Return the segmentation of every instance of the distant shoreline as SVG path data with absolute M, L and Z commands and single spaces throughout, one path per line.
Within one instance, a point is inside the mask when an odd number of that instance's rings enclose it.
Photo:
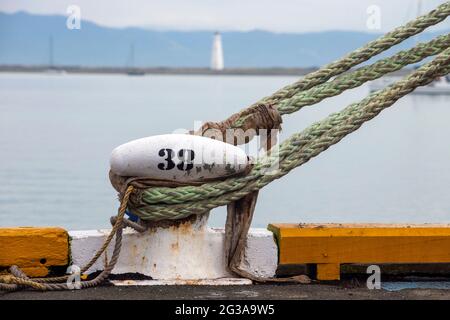
M 317 69 L 315 68 L 227 68 L 220 71 L 212 70 L 208 68 L 200 68 L 182 67 L 178 68 L 168 67 L 127 68 L 113 67 L 91 67 L 69 66 L 32 66 L 10 65 L 0 66 L 0 72 L 26 72 L 33 73 L 50 72 L 61 72 L 77 74 L 117 74 L 140 75 L 162 74 L 173 75 L 294 75 L 292 76 L 304 75 Z
M 231 75 L 286 76 L 303 76 L 318 69 L 314 67 L 306 68 L 284 68 L 280 67 L 266 68 L 226 68 L 220 71 L 212 70 L 208 68 L 196 68 L 182 67 L 178 68 L 166 67 L 132 68 L 106 67 L 91 67 L 69 66 L 33 66 L 11 65 L 0 65 L 0 72 L 35 73 L 59 73 L 82 74 L 123 74 L 136 76 L 143 75 Z M 406 69 L 392 74 L 393 75 L 402 75 L 407 74 L 410 70 Z

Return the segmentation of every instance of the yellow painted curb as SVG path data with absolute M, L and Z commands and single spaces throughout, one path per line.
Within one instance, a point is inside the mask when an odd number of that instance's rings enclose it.
M 5 268 L 14 265 L 19 266 L 29 277 L 40 277 L 48 275 L 48 267 L 55 266 L 64 266 L 68 264 L 69 260 L 69 237 L 67 231 L 61 228 L 55 227 L 19 227 L 15 228 L 0 228 L 0 268 Z
M 420 263 L 450 263 L 450 225 L 392 225 L 370 224 L 306 224 L 302 225 L 294 224 L 272 224 L 268 227 L 275 235 L 278 242 L 280 264 L 317 264 L 317 280 L 338 280 L 340 276 L 340 264 L 397 264 Z

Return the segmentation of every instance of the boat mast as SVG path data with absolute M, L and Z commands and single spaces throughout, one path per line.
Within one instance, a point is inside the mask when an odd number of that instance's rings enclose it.
M 54 50 L 53 37 L 54 36 L 50 35 L 49 40 L 49 67 L 52 68 L 54 67 Z
M 133 69 L 135 66 L 135 45 L 134 41 L 130 43 L 127 59 L 126 64 L 126 68 Z

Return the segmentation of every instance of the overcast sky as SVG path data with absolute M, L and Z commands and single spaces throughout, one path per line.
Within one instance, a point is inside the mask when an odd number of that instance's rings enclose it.
M 373 5 L 378 5 L 381 11 L 381 30 L 372 31 L 387 31 L 417 16 L 419 0 L 236 0 L 74 0 L 0 0 L 0 11 L 7 12 L 25 11 L 38 14 L 54 14 L 65 15 L 68 5 L 78 5 L 81 10 L 81 18 L 102 25 L 117 27 L 137 26 L 158 29 L 183 30 L 250 30 L 259 29 L 280 32 L 298 32 L 332 30 L 352 30 L 369 31 L 366 25 L 368 17 L 367 8 Z M 439 5 L 446 0 L 421 0 L 422 14 Z M 441 28 L 450 28 L 450 22 L 449 18 Z

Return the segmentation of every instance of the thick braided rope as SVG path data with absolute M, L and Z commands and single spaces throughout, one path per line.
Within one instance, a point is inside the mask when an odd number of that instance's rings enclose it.
M 365 83 L 379 78 L 387 74 L 401 69 L 405 66 L 416 63 L 427 57 L 436 55 L 450 46 L 450 34 L 446 34 L 438 37 L 427 43 L 421 43 L 408 51 L 401 51 L 389 58 L 380 60 L 369 66 L 362 67 L 353 72 L 341 75 L 332 81 L 318 85 L 308 90 L 302 91 L 289 98 L 279 102 L 277 106 L 278 111 L 282 113 L 292 113 L 301 109 L 302 107 L 315 104 L 326 98 L 338 95 L 346 90 L 355 88 Z
M 419 17 L 403 26 L 399 27 L 375 40 L 356 50 L 344 57 L 323 67 L 318 70 L 307 75 L 305 77 L 294 83 L 284 87 L 273 94 L 260 100 L 253 105 L 268 103 L 276 104 L 282 100 L 290 98 L 300 91 L 309 89 L 327 81 L 333 77 L 349 70 L 353 67 L 373 57 L 410 37 L 420 33 L 427 28 L 441 22 L 447 18 L 450 13 L 450 2 L 445 2 L 425 15 Z M 296 110 L 285 109 L 280 111 L 280 115 L 293 112 Z M 237 119 L 234 127 L 239 127 L 240 122 L 244 119 Z
M 272 175 L 263 174 L 237 191 L 227 193 L 215 198 L 209 198 L 205 200 L 189 202 L 177 205 L 144 205 L 138 208 L 133 208 L 133 213 L 137 214 L 143 219 L 155 220 L 166 219 L 179 219 L 192 214 L 199 214 L 219 206 L 225 205 L 232 201 L 238 200 L 249 193 L 260 189 L 272 181 L 283 176 L 296 167 L 306 162 L 339 141 L 344 137 L 359 128 L 364 122 L 368 121 L 393 104 L 400 98 L 412 91 L 419 86 L 425 85 L 433 81 L 436 77 L 445 75 L 449 73 L 450 49 L 447 49 L 431 62 L 426 64 L 408 76 L 389 87 L 363 100 L 359 103 L 351 105 L 339 113 L 331 115 L 323 121 L 315 124 L 303 132 L 292 136 L 281 145 L 279 150 L 280 166 Z M 276 159 L 276 155 L 272 155 L 256 165 L 254 170 L 259 171 L 264 168 L 271 167 Z
M 381 77 L 383 74 L 401 69 L 405 65 L 418 62 L 428 57 L 441 52 L 445 49 L 450 46 L 450 35 L 448 34 L 439 37 L 427 43 L 422 43 L 413 48 L 406 51 L 401 51 L 392 57 L 381 60 L 371 65 L 359 69 L 351 73 L 345 74 L 331 81 L 300 93 L 289 100 L 299 109 L 304 106 L 317 103 L 330 96 L 337 95 L 347 89 L 356 87 L 368 81 Z M 162 188 L 164 187 L 146 189 L 143 193 L 143 200 L 147 204 L 178 204 L 190 201 L 196 201 L 219 196 L 225 193 L 238 190 L 250 181 L 260 177 L 253 170 L 250 174 L 244 177 L 229 179 L 223 181 L 204 184 L 198 187 L 189 186 L 174 188 Z M 283 100 L 280 105 L 285 105 Z
M 399 27 L 375 40 L 368 43 L 364 46 L 352 52 L 346 56 L 321 68 L 318 70 L 307 75 L 302 79 L 279 90 L 270 96 L 261 99 L 258 103 L 270 102 L 276 104 L 285 99 L 290 98 L 300 91 L 309 89 L 317 85 L 325 82 L 333 77 L 349 70 L 353 67 L 404 41 L 404 40 L 421 32 L 427 28 L 443 21 L 450 15 L 450 3 L 449 1 L 442 4 L 435 9 L 425 15 L 419 17 L 403 26 Z M 295 111 L 286 109 L 279 112 L 283 114 Z
M 275 101 L 295 96 L 296 92 L 321 84 L 325 82 L 335 75 L 346 71 L 355 65 L 364 61 L 411 36 L 420 32 L 429 26 L 437 23 L 445 19 L 450 14 L 450 2 L 447 2 L 426 15 L 418 18 L 403 27 L 398 28 L 382 37 L 351 53 L 342 59 L 327 66 L 307 76 L 303 79 L 292 85 L 287 87 L 292 89 L 287 90 L 286 87 L 274 94 L 271 101 Z M 142 196 L 142 202 L 132 208 L 133 211 L 145 219 L 155 220 L 164 219 L 165 214 L 169 218 L 177 219 L 177 216 L 172 209 L 172 213 L 164 214 L 164 210 L 170 210 L 167 205 L 159 206 L 154 204 L 155 200 L 148 196 L 148 192 L 166 193 L 166 201 L 181 202 L 181 207 L 188 205 L 190 200 L 180 199 L 179 195 L 189 198 L 193 198 L 197 197 L 196 201 L 201 201 L 201 199 L 215 199 L 213 193 L 219 194 L 216 198 L 234 191 L 235 200 L 244 195 L 241 190 L 245 185 L 253 183 L 253 180 L 258 179 L 261 174 L 258 170 L 253 170 L 250 174 L 243 178 L 228 179 L 223 184 L 207 184 L 197 187 L 181 187 L 168 190 L 164 188 L 152 188 L 145 190 Z M 150 210 L 155 210 L 151 215 L 145 211 Z M 169 207 L 175 210 L 175 204 Z M 146 205 L 147 201 L 150 202 L 150 206 Z M 239 118 L 236 125 L 239 126 Z M 266 98 L 262 101 L 268 101 Z

